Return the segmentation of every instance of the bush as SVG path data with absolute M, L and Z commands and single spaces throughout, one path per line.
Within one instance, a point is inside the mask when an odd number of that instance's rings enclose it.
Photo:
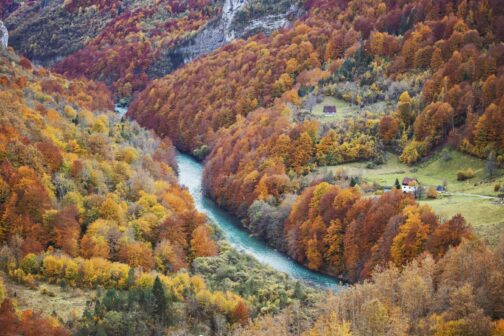
M 501 188 L 501 184 L 500 183 L 496 183 L 498 184 L 495 184 L 494 188 L 494 192 L 499 192 Z
M 427 191 L 427 198 L 432 199 L 436 199 L 438 198 L 438 194 L 437 190 L 433 187 L 430 187 Z
M 0 302 L 3 302 L 5 295 L 5 289 L 3 284 L 3 280 L 0 276 Z
M 73 120 L 74 119 L 77 117 L 77 113 L 74 108 L 68 105 L 67 104 L 64 108 L 64 112 L 65 114 L 68 118 Z
M 203 160 L 209 153 L 209 147 L 206 145 L 201 145 L 201 146 L 193 151 L 193 155 L 199 159 L 199 160 Z
M 37 274 L 39 271 L 39 267 L 40 267 L 35 254 L 31 253 L 29 253 L 21 260 L 20 267 L 23 271 L 24 273 L 29 274 Z
M 463 181 L 467 179 L 466 176 L 465 172 L 463 171 L 458 171 L 457 174 L 457 180 L 459 181 Z
M 22 57 L 19 63 L 23 68 L 27 70 L 31 70 L 32 68 L 32 64 L 27 58 L 23 57 Z
M 17 282 L 19 283 L 23 283 L 25 278 L 26 274 L 23 270 L 18 268 L 19 269 L 16 269 L 10 274 L 13 279 Z
M 41 292 L 42 295 L 45 295 L 50 297 L 54 297 L 56 296 L 54 292 L 51 291 L 44 287 L 45 288 L 42 288 L 40 292 Z
M 457 180 L 460 181 L 464 181 L 472 178 L 475 176 L 474 172 L 472 168 L 469 168 L 465 171 L 458 171 L 457 176 Z

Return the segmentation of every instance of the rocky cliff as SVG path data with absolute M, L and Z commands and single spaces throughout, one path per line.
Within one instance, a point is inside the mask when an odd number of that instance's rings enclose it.
M 37 63 L 49 66 L 83 48 L 101 33 L 106 26 L 122 13 L 144 7 L 154 5 L 152 0 L 130 0 L 121 2 L 111 10 L 104 10 L 96 6 L 89 6 L 71 10 L 64 0 L 55 0 L 51 1 L 37 1 L 24 3 L 3 20 L 11 33 L 11 44 L 20 53 Z M 154 77 L 166 74 L 183 63 L 214 50 L 236 38 L 245 37 L 261 32 L 269 33 L 285 26 L 301 14 L 303 0 L 215 0 L 215 5 L 222 8 L 220 16 L 208 22 L 204 28 L 190 34 L 188 38 L 180 41 L 175 48 L 171 45 L 159 52 L 159 58 L 148 72 L 150 77 Z M 165 5 L 161 1 L 159 6 Z
M 8 43 L 8 39 L 9 37 L 7 28 L 5 26 L 1 20 L 0 22 L 0 50 L 2 50 L 7 49 Z
M 197 34 L 183 43 L 174 52 L 184 59 L 184 63 L 198 57 L 209 53 L 236 38 L 241 38 L 262 32 L 268 34 L 274 31 L 289 26 L 287 25 L 302 14 L 302 0 L 281 0 L 273 2 L 268 0 L 225 0 L 223 4 L 222 14 L 218 19 L 211 22 L 202 30 Z

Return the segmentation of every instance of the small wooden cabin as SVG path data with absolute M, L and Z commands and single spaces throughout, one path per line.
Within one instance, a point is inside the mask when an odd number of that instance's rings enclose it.
M 328 116 L 332 116 L 336 115 L 337 111 L 336 106 L 330 105 L 326 105 L 328 106 L 324 106 L 323 111 L 324 115 Z

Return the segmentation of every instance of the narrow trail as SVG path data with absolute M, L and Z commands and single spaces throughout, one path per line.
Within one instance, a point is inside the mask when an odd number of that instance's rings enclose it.
M 500 199 L 498 197 L 482 195 L 477 194 L 465 193 L 454 192 L 452 193 L 445 193 L 445 195 L 450 196 L 461 196 L 477 198 L 482 199 L 491 199 L 496 200 Z

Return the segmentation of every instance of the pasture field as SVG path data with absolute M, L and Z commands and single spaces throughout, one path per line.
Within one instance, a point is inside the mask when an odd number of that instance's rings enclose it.
M 322 102 L 314 106 L 312 110 L 312 114 L 321 122 L 329 122 L 342 121 L 345 119 L 353 117 L 356 112 L 358 108 L 340 99 L 335 98 L 326 96 Z M 337 111 L 334 116 L 326 116 L 323 111 L 324 106 L 336 106 Z
M 384 187 L 392 187 L 397 177 L 401 182 L 404 176 L 418 179 L 423 186 L 437 186 L 447 182 L 448 192 L 444 194 L 440 194 L 438 199 L 432 200 L 423 200 L 419 201 L 430 206 L 443 218 L 448 218 L 460 212 L 474 228 L 478 235 L 493 245 L 497 242 L 500 236 L 504 231 L 504 206 L 498 202 L 497 196 L 504 191 L 504 170 L 498 169 L 493 177 L 489 179 L 485 166 L 485 161 L 457 151 L 445 149 L 444 152 L 438 152 L 425 162 L 414 166 L 408 166 L 400 162 L 398 156 L 388 153 L 386 157 L 386 163 L 373 169 L 367 168 L 369 162 L 357 162 L 327 167 L 335 173 L 343 171 L 350 176 L 360 176 L 363 181 L 379 184 Z M 457 181 L 457 171 L 471 169 L 475 172 L 474 178 L 464 181 Z M 493 189 L 499 182 L 502 186 L 502 190 L 498 193 Z

